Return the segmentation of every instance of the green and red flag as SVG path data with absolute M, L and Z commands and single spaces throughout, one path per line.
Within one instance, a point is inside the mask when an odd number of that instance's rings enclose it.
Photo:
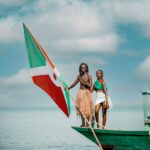
M 62 76 L 58 70 L 49 58 L 45 51 L 40 45 L 32 34 L 27 27 L 23 24 L 25 41 L 28 56 L 32 79 L 33 83 L 35 84 L 47 93 L 60 109 L 64 112 L 67 117 L 69 117 L 70 113 L 70 97 L 68 91 L 64 88 L 67 87 L 68 87 Z M 60 84 L 58 84 L 57 80 L 55 80 L 53 79 L 53 75 L 55 75 L 57 79 L 62 83 Z

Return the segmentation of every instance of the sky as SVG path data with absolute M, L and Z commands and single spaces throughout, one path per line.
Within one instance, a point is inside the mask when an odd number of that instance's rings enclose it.
M 85 62 L 89 65 L 89 69 L 94 81 L 96 80 L 95 73 L 97 69 L 103 69 L 105 81 L 109 88 L 108 92 L 112 100 L 113 106 L 124 107 L 138 107 L 142 105 L 142 97 L 139 90 L 150 91 L 150 18 L 149 20 L 150 12 L 150 1 L 148 0 L 96 0 L 13 0 L 8 0 L 6 1 L 0 0 L 0 69 L 0 107 L 41 107 L 46 106 L 48 107 L 55 106 L 49 97 L 40 89 L 32 83 L 29 70 L 29 65 L 24 40 L 22 23 L 24 22 L 29 28 L 61 72 L 69 85 L 73 82 L 78 74 L 78 68 L 81 62 Z M 75 98 L 79 86 L 79 85 L 70 91 Z

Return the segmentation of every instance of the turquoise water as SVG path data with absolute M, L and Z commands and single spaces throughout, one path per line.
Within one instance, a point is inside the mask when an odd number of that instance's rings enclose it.
M 68 119 L 56 108 L 27 108 L 22 109 L 14 108 L 5 108 L 1 108 L 0 111 L 0 150 L 92 150 L 97 149 L 96 145 L 75 131 L 70 127 L 73 125 L 78 126 L 80 123 L 80 119 L 76 115 L 75 110 L 73 110 L 70 119 Z M 108 113 L 108 118 L 107 127 L 111 129 L 144 130 L 143 119 L 143 113 L 141 109 L 114 109 Z

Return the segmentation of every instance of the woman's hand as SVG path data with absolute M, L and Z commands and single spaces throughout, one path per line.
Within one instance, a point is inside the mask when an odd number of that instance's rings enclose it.
M 84 85 L 86 84 L 81 78 L 79 75 L 79 82 Z
M 69 88 L 67 87 L 65 87 L 66 91 L 69 91 Z
M 91 86 L 90 91 L 93 92 L 94 90 L 94 86 Z
M 90 91 L 93 92 L 93 88 L 91 86 Z
M 81 84 L 90 88 L 91 86 L 91 84 L 87 82 L 80 80 L 80 82 Z

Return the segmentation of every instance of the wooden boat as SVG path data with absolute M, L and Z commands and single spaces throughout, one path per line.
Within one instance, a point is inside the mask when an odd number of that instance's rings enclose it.
M 150 150 L 150 140 L 149 131 L 132 131 L 114 130 L 108 130 L 98 129 L 94 129 L 95 132 L 98 138 L 101 143 L 104 150 L 106 149 L 111 150 L 115 149 L 116 150 Z M 74 129 L 95 143 L 96 143 L 95 139 L 90 129 L 89 128 L 73 127 L 72 128 Z
M 134 131 L 116 130 L 112 130 L 98 129 L 94 129 L 95 132 L 98 138 L 101 143 L 104 150 L 150 150 L 150 116 L 148 116 L 148 107 L 147 98 L 146 98 L 150 93 L 144 92 L 142 93 L 144 97 L 143 102 L 144 118 L 145 130 L 143 131 Z M 72 127 L 72 128 L 80 133 L 93 142 L 96 143 L 95 139 L 90 129 L 90 128 Z

